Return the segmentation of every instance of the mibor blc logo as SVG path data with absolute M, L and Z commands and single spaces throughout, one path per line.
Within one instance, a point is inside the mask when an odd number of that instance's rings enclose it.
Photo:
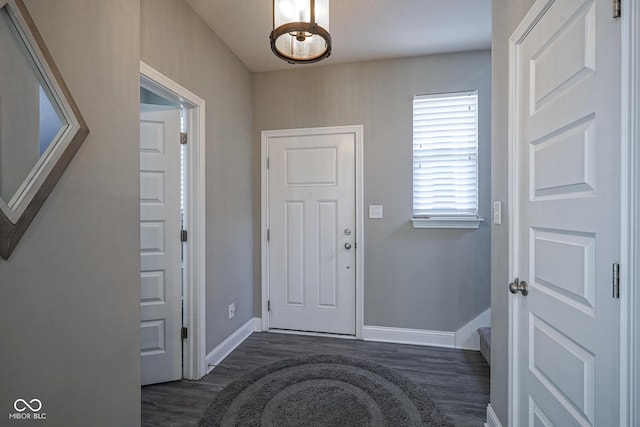
M 14 401 L 13 408 L 16 412 L 14 413 L 9 413 L 8 418 L 11 420 L 46 420 L 46 413 L 41 411 L 43 407 L 42 403 L 39 399 L 35 398 L 28 400 L 20 398 Z

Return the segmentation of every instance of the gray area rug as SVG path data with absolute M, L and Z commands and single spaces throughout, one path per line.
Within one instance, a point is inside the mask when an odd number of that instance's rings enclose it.
M 300 426 L 453 426 L 440 411 L 426 391 L 401 374 L 372 361 L 336 355 L 318 355 L 291 358 L 256 369 L 224 388 L 203 414 L 198 423 L 198 427 L 221 426 L 275 426 L 279 427 Z

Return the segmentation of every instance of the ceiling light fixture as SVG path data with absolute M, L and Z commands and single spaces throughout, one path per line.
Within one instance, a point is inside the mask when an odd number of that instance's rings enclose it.
M 273 30 L 270 35 L 271 48 L 275 55 L 292 64 L 314 63 L 328 57 L 331 53 L 331 36 L 328 31 L 329 25 L 329 0 L 273 0 Z

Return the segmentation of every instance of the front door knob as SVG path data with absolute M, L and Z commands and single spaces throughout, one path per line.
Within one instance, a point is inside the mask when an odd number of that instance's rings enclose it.
M 510 283 L 508 287 L 510 292 L 513 294 L 518 294 L 516 293 L 521 292 L 524 297 L 528 294 L 528 285 L 526 281 L 520 281 L 518 277 L 514 280 L 515 281 Z
M 351 249 L 352 246 L 351 243 L 347 242 L 347 244 L 346 242 L 344 246 L 347 250 Z

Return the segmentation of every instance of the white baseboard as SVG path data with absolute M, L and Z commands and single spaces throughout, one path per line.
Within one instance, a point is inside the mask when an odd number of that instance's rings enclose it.
M 491 309 L 489 308 L 465 325 L 455 333 L 455 347 L 459 349 L 480 350 L 479 339 L 477 329 L 481 327 L 489 327 L 491 323 Z
M 215 348 L 206 355 L 207 374 L 212 370 L 227 356 L 248 337 L 254 332 L 255 319 L 253 317 L 234 332 Z
M 502 425 L 500 421 L 492 407 L 490 403 L 487 408 L 487 420 L 485 424 L 483 425 L 486 427 L 502 427 Z
M 322 337 L 326 337 L 344 339 L 356 339 L 355 336 L 349 335 L 336 334 L 304 331 L 287 330 L 279 329 L 269 329 L 270 334 L 271 333 L 285 334 L 292 335 L 311 336 Z
M 491 311 L 488 309 L 479 315 L 456 332 L 412 329 L 364 325 L 362 329 L 362 339 L 366 341 L 372 341 L 429 346 L 453 348 L 475 350 L 479 350 L 479 337 L 477 331 L 478 327 L 490 326 Z
M 262 330 L 262 318 L 258 318 L 257 317 L 253 318 L 253 330 L 256 332 L 261 332 Z
M 434 331 L 411 329 L 364 325 L 362 329 L 362 339 L 366 341 L 388 342 L 395 343 L 428 346 L 446 347 L 455 348 L 455 332 Z

